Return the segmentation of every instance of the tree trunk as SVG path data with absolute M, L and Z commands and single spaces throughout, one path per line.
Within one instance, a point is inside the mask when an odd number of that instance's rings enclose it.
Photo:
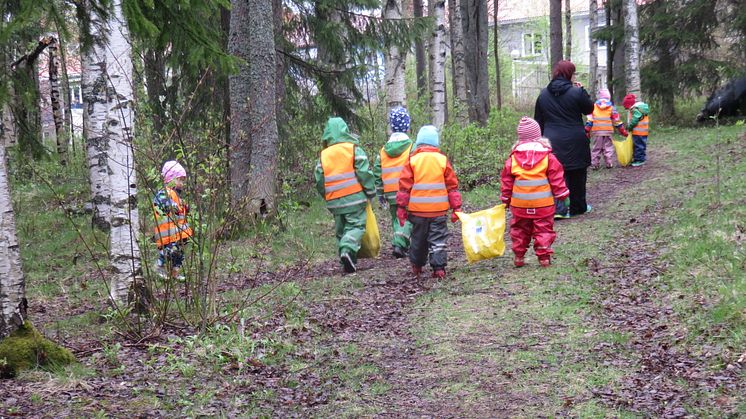
M 639 97 L 641 92 L 640 83 L 640 48 L 639 31 L 636 0 L 625 0 L 623 4 L 624 6 L 625 59 L 625 81 L 627 93 L 632 93 Z
M 607 40 L 606 67 L 606 84 L 613 99 L 615 99 L 613 81 L 614 71 L 613 67 L 614 57 L 613 58 L 614 50 L 614 39 Z M 605 14 L 605 25 L 608 29 L 611 25 L 612 19 L 611 15 L 612 11 L 610 1 L 603 2 Z M 616 103 L 619 101 L 612 100 Z
M 249 65 L 250 35 L 249 17 L 250 11 L 248 1 L 242 0 L 232 0 L 228 49 L 230 54 L 244 61 L 238 65 L 238 71 L 230 76 L 229 80 L 230 100 L 230 147 L 229 151 L 231 190 L 232 201 L 236 204 L 240 204 L 248 196 L 249 174 L 249 167 L 251 156 L 251 137 L 250 100 L 255 99 L 250 97 L 249 82 L 250 76 Z
M 406 60 L 406 50 L 400 51 L 397 46 L 393 45 L 388 50 L 386 55 L 385 70 L 386 101 L 389 109 L 398 106 L 406 106 L 405 66 Z M 386 0 L 384 4 L 383 16 L 385 20 L 393 20 L 396 24 L 402 17 L 402 0 Z
M 493 43 L 496 77 L 496 105 L 499 111 L 502 107 L 501 75 L 499 55 L 499 27 L 498 22 L 499 0 L 493 0 Z
M 23 56 L 10 66 L 13 71 L 13 84 L 14 97 L 11 108 L 16 126 L 17 139 L 21 153 L 31 159 L 38 159 L 47 154 L 43 145 L 41 129 L 39 81 L 36 61 L 38 57 L 50 43 L 51 38 L 43 38 L 32 52 Z
M 456 120 L 462 128 L 467 125 L 469 121 L 469 113 L 466 62 L 466 52 L 464 42 L 464 3 L 460 0 L 448 0 L 450 32 L 451 50 L 454 116 Z
M 60 41 L 60 56 L 62 63 L 61 67 L 62 71 L 62 77 L 64 100 L 64 133 L 66 141 L 71 145 L 71 152 L 74 157 L 75 155 L 74 131 L 72 115 L 72 97 L 67 67 L 68 63 L 66 49 L 66 41 L 59 37 L 59 32 L 57 37 Z
M 426 71 L 427 67 L 425 55 L 425 42 L 415 42 L 415 53 L 416 77 L 418 99 L 424 95 L 428 86 L 427 82 L 428 78 Z M 415 18 L 419 18 L 423 17 L 423 5 L 422 0 L 413 0 L 413 13 Z
M 59 74 L 58 42 L 53 38 L 48 48 L 49 58 L 48 66 L 49 65 L 50 98 L 55 129 L 57 152 L 60 164 L 64 166 L 67 165 L 67 139 L 65 135 L 60 97 Z
M 598 89 L 598 43 L 594 37 L 594 33 L 598 26 L 598 5 L 597 0 L 590 0 L 589 7 L 589 50 L 590 48 L 589 56 L 589 92 L 595 101 Z
M 250 12 L 248 17 L 249 33 L 249 96 L 252 101 L 249 113 L 251 132 L 251 157 L 249 175 L 248 212 L 256 216 L 265 216 L 276 211 L 277 176 L 277 152 L 279 141 L 276 117 L 276 89 L 275 85 L 276 67 L 272 4 L 264 0 L 248 0 Z
M 166 119 L 166 113 L 164 107 L 164 102 L 166 94 L 166 77 L 165 54 L 161 51 L 150 48 L 146 48 L 143 54 L 143 67 L 145 78 L 145 82 L 146 92 L 153 122 L 153 133 L 156 135 L 162 135 Z
M 625 41 L 623 36 L 614 40 L 614 48 L 613 59 L 614 75 L 613 82 L 615 89 L 612 98 L 614 103 L 621 103 L 621 100 L 625 94 L 626 88 L 626 82 L 623 76 L 625 71 Z M 623 24 L 622 8 L 620 4 L 615 4 L 615 8 L 612 9 L 614 25 Z
M 430 0 L 428 9 L 434 21 L 434 26 L 430 42 L 429 54 L 430 72 L 430 78 L 429 78 L 431 97 L 430 103 L 431 111 L 431 123 L 440 130 L 446 124 L 446 117 L 447 107 L 445 95 L 445 63 L 446 59 L 445 36 L 445 0 Z
M 131 43 L 127 26 L 122 13 L 122 0 L 114 0 L 108 24 L 108 39 L 105 59 L 108 83 L 105 128 L 108 132 L 109 148 L 108 170 L 111 187 L 110 247 L 109 253 L 113 276 L 110 287 L 110 296 L 112 300 L 122 303 L 126 302 L 135 279 L 141 276 L 140 261 L 140 252 L 137 240 L 139 223 L 134 155 L 132 142 L 134 130 L 134 102 L 133 73 Z
M 279 51 L 284 51 L 284 33 L 283 29 L 284 17 L 284 13 L 283 0 L 273 0 L 274 37 L 276 50 L 278 51 L 275 56 L 276 66 L 275 84 L 276 90 L 276 114 L 278 130 L 281 138 L 288 119 L 285 110 L 286 93 L 285 76 L 287 66 L 284 55 Z
M 565 0 L 565 32 L 566 36 L 565 45 L 565 59 L 572 60 L 572 17 L 571 0 Z
M 488 13 L 486 0 L 462 0 L 462 6 L 464 26 L 464 35 L 465 41 L 467 93 L 469 109 L 469 117 L 471 122 L 475 122 L 483 126 L 487 123 L 490 111 L 489 94 L 488 49 Z
M 550 0 L 550 10 L 549 22 L 550 34 L 550 66 L 553 68 L 556 63 L 563 59 L 562 25 L 562 0 Z
M 7 159 L 5 147 L 0 145 L 0 340 L 9 335 L 21 326 L 26 318 L 28 305 L 25 295 L 25 281 L 22 269 L 19 247 L 16 232 L 15 218 L 13 210 L 6 165 Z

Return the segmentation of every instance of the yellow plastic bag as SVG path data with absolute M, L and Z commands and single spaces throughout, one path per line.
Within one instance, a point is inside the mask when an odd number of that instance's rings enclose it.
M 489 259 L 503 255 L 505 250 L 504 233 L 506 224 L 505 211 L 505 204 L 499 204 L 492 208 L 470 214 L 462 213 L 457 213 L 462 223 L 462 235 L 463 243 L 466 255 L 469 262 L 473 262 L 485 259 Z
M 614 136 L 612 142 L 614 146 L 616 152 L 617 158 L 621 166 L 627 166 L 631 163 L 633 156 L 633 143 L 632 136 L 630 133 L 624 140 L 618 141 Z
M 381 245 L 380 240 L 380 235 L 375 215 L 372 209 L 370 202 L 368 202 L 366 209 L 366 229 L 361 241 L 361 247 L 357 254 L 358 258 L 376 258 L 379 254 Z

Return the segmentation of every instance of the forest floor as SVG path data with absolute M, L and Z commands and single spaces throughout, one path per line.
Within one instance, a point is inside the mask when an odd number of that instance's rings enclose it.
M 742 125 L 717 129 L 662 130 L 650 141 L 648 165 L 589 172 L 588 198 L 594 209 L 590 214 L 556 222 L 555 256 L 551 267 L 543 270 L 529 252 L 526 267 L 514 269 L 508 244 L 505 256 L 469 265 L 465 260 L 458 223 L 450 226 L 448 278 L 437 281 L 428 276 L 414 281 L 407 261 L 393 259 L 385 239 L 380 258 L 360 261 L 357 274 L 343 275 L 334 255 L 331 218 L 318 210 L 306 211 L 306 235 L 320 234 L 322 259 L 266 271 L 252 286 L 272 289 L 271 298 L 246 315 L 244 325 L 232 321 L 201 334 L 185 328 L 165 327 L 158 336 L 138 343 L 118 337 L 97 301 L 75 297 L 76 289 L 85 294 L 80 278 L 47 276 L 59 282 L 53 292 L 30 282 L 30 318 L 46 334 L 72 349 L 81 363 L 53 371 L 31 370 L 12 380 L 0 380 L 0 416 L 57 417 L 157 417 L 188 416 L 357 417 L 361 416 L 406 417 L 737 417 L 746 415 L 746 181 L 746 136 Z M 465 194 L 466 213 L 497 204 L 498 186 L 485 185 Z M 383 238 L 390 236 L 387 220 L 378 212 Z M 225 292 L 236 291 L 227 283 Z

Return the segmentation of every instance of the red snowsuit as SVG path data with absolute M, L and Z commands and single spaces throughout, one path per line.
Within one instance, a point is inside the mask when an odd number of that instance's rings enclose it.
M 510 207 L 513 216 L 511 221 L 510 232 L 512 243 L 512 249 L 516 256 L 524 257 L 533 236 L 535 253 L 540 259 L 549 257 L 553 252 L 551 246 L 557 236 L 553 229 L 555 208 L 554 200 L 562 200 L 570 195 L 564 180 L 564 169 L 552 152 L 548 142 L 542 139 L 538 141 L 524 141 L 517 144 L 506 161 L 501 176 L 501 201 Z

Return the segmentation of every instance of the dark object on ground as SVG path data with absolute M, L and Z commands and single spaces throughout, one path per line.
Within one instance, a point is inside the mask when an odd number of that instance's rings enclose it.
M 697 116 L 697 121 L 702 122 L 713 116 L 721 117 L 726 116 L 746 115 L 746 76 L 732 80 L 722 88 L 714 92 L 708 99 L 704 107 Z

